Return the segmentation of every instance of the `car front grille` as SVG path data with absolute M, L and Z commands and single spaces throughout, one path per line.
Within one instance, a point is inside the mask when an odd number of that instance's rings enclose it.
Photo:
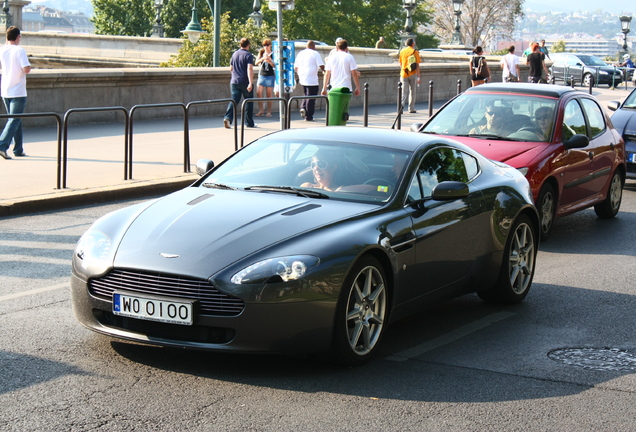
M 176 298 L 197 300 L 199 313 L 203 315 L 230 316 L 238 316 L 244 309 L 245 304 L 241 299 L 222 293 L 207 280 L 202 280 L 180 276 L 159 273 L 114 269 L 104 276 L 88 280 L 89 293 L 96 297 L 105 299 L 112 302 L 113 292 L 117 290 L 122 290 L 142 296 L 145 294 Z
M 113 313 L 94 309 L 93 313 L 98 322 L 105 326 L 114 328 L 123 329 L 136 333 L 139 333 L 151 338 L 158 338 L 180 342 L 188 342 L 218 344 L 226 344 L 232 341 L 236 335 L 236 330 L 231 328 L 211 327 L 197 325 L 189 326 L 142 320 L 114 315 Z

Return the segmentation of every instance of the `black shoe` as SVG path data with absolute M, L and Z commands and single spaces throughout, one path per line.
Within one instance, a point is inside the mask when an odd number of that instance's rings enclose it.
M 14 157 L 26 157 L 27 155 L 27 154 L 23 152 L 19 154 L 14 154 Z
M 305 118 L 305 121 L 309 122 L 313 122 L 316 120 L 313 119 Z
M 417 111 L 415 110 L 410 110 L 409 113 L 417 113 Z
M 0 150 L 0 157 L 1 157 L 7 160 L 12 159 L 6 152 L 7 151 Z

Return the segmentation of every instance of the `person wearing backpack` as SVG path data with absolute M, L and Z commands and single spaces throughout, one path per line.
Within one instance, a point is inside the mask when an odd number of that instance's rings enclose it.
M 401 106 L 404 111 L 408 99 L 408 105 L 409 113 L 416 113 L 415 105 L 416 103 L 417 88 L 420 82 L 420 68 L 419 64 L 421 60 L 419 53 L 415 46 L 415 42 L 413 38 L 408 38 L 405 43 L 405 47 L 400 51 L 399 58 L 401 70 L 400 75 L 400 81 L 402 85 L 402 95 Z
M 470 61 L 469 66 L 470 69 L 472 86 L 474 87 L 485 83 L 486 79 L 490 77 L 490 71 L 487 63 L 485 57 L 482 56 L 483 50 L 481 46 L 477 46 L 473 51 L 473 55 Z

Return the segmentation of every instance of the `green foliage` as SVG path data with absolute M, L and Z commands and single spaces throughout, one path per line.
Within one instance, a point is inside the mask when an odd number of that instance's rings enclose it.
M 320 0 L 295 0 L 295 10 L 283 11 L 283 27 L 285 36 L 289 39 L 308 39 L 321 40 L 333 46 L 336 38 L 341 37 L 345 38 L 350 46 L 373 47 L 380 36 L 384 36 L 388 47 L 399 47 L 399 41 L 398 32 L 403 28 L 406 16 L 401 0 L 350 0 L 346 1 Z M 430 20 L 430 11 L 426 8 L 426 4 L 420 4 L 413 13 L 413 20 L 415 27 L 428 24 Z M 418 38 L 418 47 L 426 47 L 434 39 L 431 35 Z M 268 14 L 265 19 L 270 19 Z
M 151 34 L 155 10 L 153 6 L 153 0 L 91 0 L 95 11 L 91 21 L 95 26 L 95 34 L 110 35 L 139 36 L 148 36 Z
M 490 55 L 497 56 L 503 56 L 508 54 L 509 53 L 508 49 L 501 49 L 503 50 L 499 50 L 491 52 L 490 51 Z
M 550 52 L 555 53 L 565 52 L 566 50 L 566 45 L 564 40 L 559 40 L 551 46 L 550 51 Z
M 261 28 L 256 28 L 251 18 L 242 22 L 238 20 L 230 20 L 230 12 L 226 12 L 221 17 L 220 46 L 220 66 L 229 66 L 232 54 L 238 49 L 241 38 L 246 37 L 251 41 L 250 51 L 256 56 L 261 46 L 262 41 L 268 37 L 272 30 L 265 22 Z M 162 67 L 211 67 L 213 63 L 213 44 L 214 29 L 213 24 L 209 19 L 203 18 L 201 22 L 204 32 L 197 44 L 193 44 L 184 36 L 184 43 L 177 55 L 172 57 L 169 61 L 161 64 Z

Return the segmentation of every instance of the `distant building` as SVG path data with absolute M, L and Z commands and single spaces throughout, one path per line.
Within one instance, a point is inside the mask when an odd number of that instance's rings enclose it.
M 24 10 L 22 16 L 22 25 L 21 29 L 24 31 L 36 32 L 44 30 L 45 26 L 45 22 L 43 16 L 38 12 L 34 12 Z
M 29 31 L 37 31 L 63 33 L 83 33 L 94 34 L 96 30 L 88 17 L 82 13 L 75 13 L 65 12 L 42 6 L 37 6 L 33 9 L 25 9 L 23 13 L 23 29 Z
M 607 56 L 616 56 L 616 54 L 620 49 L 620 47 L 615 40 L 611 39 L 611 40 L 599 38 L 589 38 L 587 39 L 561 39 L 565 44 L 566 51 L 587 54 L 603 58 Z M 560 41 L 561 40 L 550 40 L 546 39 L 546 45 L 551 51 L 552 45 Z

